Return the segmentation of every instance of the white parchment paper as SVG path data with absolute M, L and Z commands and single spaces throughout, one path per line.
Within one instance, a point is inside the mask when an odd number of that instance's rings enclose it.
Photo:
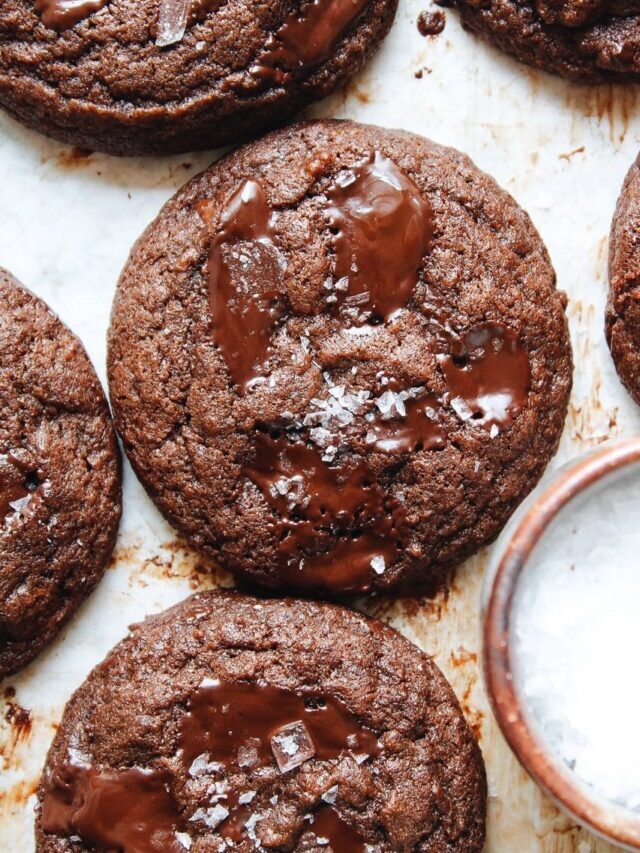
M 431 0 L 402 0 L 394 29 L 376 58 L 345 90 L 308 111 L 307 115 L 344 117 L 414 131 L 467 152 L 527 209 L 547 244 L 562 288 L 570 295 L 568 311 L 576 363 L 575 388 L 557 465 L 590 445 L 640 429 L 640 414 L 620 386 L 603 337 L 607 241 L 611 217 L 624 174 L 637 153 L 640 130 L 640 88 L 580 87 L 528 70 L 464 33 L 454 13 L 448 11 L 446 28 L 438 38 L 421 38 L 416 27 L 417 16 Z M 212 152 L 153 160 L 120 160 L 96 154 L 83 158 L 0 115 L 0 262 L 46 301 L 82 339 L 103 381 L 105 372 L 105 336 L 116 279 L 134 241 L 177 188 L 216 157 Z M 0 851 L 27 853 L 33 849 L 33 795 L 47 749 L 68 697 L 127 630 L 128 625 L 166 607 L 198 589 L 229 581 L 205 573 L 202 559 L 184 547 L 156 511 L 127 467 L 125 471 L 124 515 L 114 559 L 101 584 L 47 652 L 22 673 L 0 686 Z M 458 573 L 450 594 L 432 602 L 406 600 L 377 603 L 369 608 L 433 655 L 452 682 L 468 717 L 480 735 L 490 780 L 488 853 L 603 853 L 611 848 L 579 829 L 538 792 L 507 749 L 488 710 L 477 665 L 480 585 L 487 553 L 471 559 Z M 30 711 L 31 728 L 19 728 L 4 718 L 13 702 Z M 16 697 L 1 693 L 15 687 Z

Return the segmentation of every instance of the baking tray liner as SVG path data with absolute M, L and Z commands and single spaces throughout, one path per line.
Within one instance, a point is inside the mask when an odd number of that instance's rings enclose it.
M 608 230 L 623 176 L 637 153 L 640 130 L 640 89 L 633 87 L 579 87 L 520 66 L 462 31 L 455 13 L 448 10 L 445 31 L 435 39 L 420 36 L 415 23 L 427 0 L 402 0 L 394 28 L 379 54 L 344 90 L 307 111 L 306 116 L 343 117 L 410 130 L 465 151 L 527 209 L 548 247 L 562 288 L 569 295 L 568 314 L 577 369 L 567 425 L 553 467 L 610 437 L 638 432 L 640 415 L 617 380 L 603 336 Z M 0 115 L 0 262 L 47 302 L 82 339 L 103 381 L 105 377 L 105 338 L 115 283 L 133 242 L 177 188 L 216 158 L 214 152 L 155 159 L 117 159 L 74 151 L 31 132 Z M 228 576 L 212 573 L 204 560 L 186 547 L 157 512 L 125 464 L 123 520 L 115 553 L 101 585 L 53 643 L 28 669 L 0 685 L 0 851 L 32 851 L 34 794 L 45 755 L 68 697 L 132 624 L 199 589 L 232 584 Z M 480 588 L 489 553 L 486 549 L 460 568 L 449 590 L 432 601 L 386 599 L 363 606 L 399 630 L 433 657 L 451 681 L 480 740 L 489 776 L 488 853 L 601 853 L 614 849 L 578 827 L 537 790 L 508 750 L 489 711 L 478 668 Z

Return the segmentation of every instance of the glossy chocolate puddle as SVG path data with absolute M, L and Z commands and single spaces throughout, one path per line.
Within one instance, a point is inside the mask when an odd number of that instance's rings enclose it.
M 373 731 L 359 724 L 339 699 L 312 692 L 300 694 L 270 685 L 205 679 L 193 695 L 179 725 L 177 755 L 187 778 L 185 792 L 188 799 L 200 803 L 188 818 L 181 808 L 175 777 L 168 768 L 99 769 L 78 754 L 49 770 L 43 780 L 42 828 L 50 834 L 79 837 L 83 843 L 102 849 L 118 849 L 128 853 L 175 853 L 189 848 L 187 838 L 214 831 L 233 844 L 249 836 L 253 841 L 260 814 L 273 804 L 273 797 L 259 794 L 258 788 L 265 785 L 260 770 L 265 767 L 282 776 L 295 772 L 309 761 L 333 761 L 350 755 L 359 764 L 379 754 L 382 749 Z M 300 834 L 309 840 L 326 839 L 337 850 L 364 851 L 364 841 L 356 830 L 342 819 L 335 806 L 340 794 L 336 787 L 319 798 Z

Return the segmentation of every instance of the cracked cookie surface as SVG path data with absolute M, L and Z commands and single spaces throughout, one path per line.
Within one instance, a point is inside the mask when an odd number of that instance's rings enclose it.
M 566 411 L 572 365 L 564 307 L 545 248 L 525 212 L 463 155 L 410 134 L 343 122 L 312 122 L 280 131 L 234 153 L 188 183 L 164 208 L 135 246 L 117 289 L 109 337 L 108 370 L 116 424 L 138 476 L 165 515 L 195 546 L 240 577 L 265 586 L 335 594 L 427 585 L 493 538 L 538 479 L 557 446 Z
M 635 401 L 640 405 L 640 245 L 639 241 L 640 227 L 640 169 L 637 159 L 627 174 L 618 202 L 612 225 L 609 253 L 609 273 L 610 285 L 605 327 L 607 340 L 618 374 Z
M 306 601 L 257 599 L 233 593 L 205 592 L 139 624 L 90 675 L 69 702 L 46 763 L 39 791 L 36 831 L 38 853 L 63 853 L 98 848 L 201 853 L 222 850 L 331 850 L 347 853 L 419 851 L 479 853 L 484 843 L 486 784 L 482 755 L 449 685 L 432 660 L 393 630 L 365 616 L 337 606 Z
M 15 117 L 40 132 L 81 147 L 125 155 L 174 153 L 237 143 L 285 120 L 305 105 L 331 93 L 362 67 L 391 27 L 398 0 L 192 0 L 88 0 L 84 3 L 66 3 L 62 0 L 4 0 L 0 6 L 0 105 Z
M 635 0 L 532 0 L 521 2 L 514 0 L 453 0 L 453 5 L 460 11 L 463 25 L 507 53 L 527 64 L 572 80 L 599 83 L 640 79 L 640 4 Z
M 12 276 L 0 269 L 0 517 L 0 677 L 14 672 L 29 663 L 53 638 L 98 582 L 112 553 L 121 511 L 120 460 L 109 410 L 97 376 L 79 340 L 58 319 L 43 302 L 24 289 Z

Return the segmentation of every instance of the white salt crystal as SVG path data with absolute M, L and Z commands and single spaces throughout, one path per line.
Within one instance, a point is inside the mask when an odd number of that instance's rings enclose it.
M 247 804 L 252 802 L 256 795 L 258 791 L 253 790 L 242 793 L 239 797 L 237 801 L 241 804 Z
M 450 402 L 451 406 L 461 420 L 466 421 L 470 420 L 473 416 L 473 412 L 463 398 L 459 397 L 453 397 Z
M 165 47 L 181 41 L 185 33 L 190 7 L 190 0 L 161 0 L 158 16 L 157 27 L 156 45 L 160 47 Z
M 258 763 L 259 758 L 258 749 L 259 741 L 256 739 L 250 739 L 238 748 L 238 765 L 241 767 L 251 767 Z
M 222 769 L 222 764 L 218 762 L 211 762 L 208 754 L 202 754 L 194 759 L 188 771 L 190 776 L 195 777 L 206 775 L 210 775 Z
M 337 798 L 338 790 L 338 785 L 336 784 L 323 793 L 321 799 L 325 802 L 329 804 L 335 804 Z
M 376 573 L 380 575 L 384 573 L 386 566 L 384 557 L 380 555 L 376 555 L 371 559 L 370 564 L 373 569 Z
M 189 821 L 202 821 L 208 826 L 213 829 L 215 828 L 228 817 L 229 813 L 228 809 L 217 803 L 213 808 L 198 808 Z
M 640 727 L 637 722 L 640 705 L 637 652 L 640 647 L 640 573 L 637 560 L 640 549 L 640 526 L 637 521 L 640 498 L 640 477 L 637 472 L 609 478 L 604 487 L 589 492 L 584 498 L 575 500 L 557 517 L 535 550 L 531 562 L 518 584 L 513 606 L 512 635 L 515 684 L 524 703 L 549 746 L 579 778 L 605 798 L 640 813 Z
M 296 721 L 283 727 L 271 737 L 271 748 L 281 773 L 285 773 L 301 765 L 315 755 L 315 747 L 306 727 L 302 721 Z
M 379 410 L 383 419 L 387 419 L 395 416 L 406 417 L 406 409 L 403 401 L 399 394 L 390 390 L 383 393 L 376 401 L 376 406 Z
M 192 839 L 190 835 L 185 832 L 176 832 L 176 838 L 183 847 L 188 850 L 192 847 Z

